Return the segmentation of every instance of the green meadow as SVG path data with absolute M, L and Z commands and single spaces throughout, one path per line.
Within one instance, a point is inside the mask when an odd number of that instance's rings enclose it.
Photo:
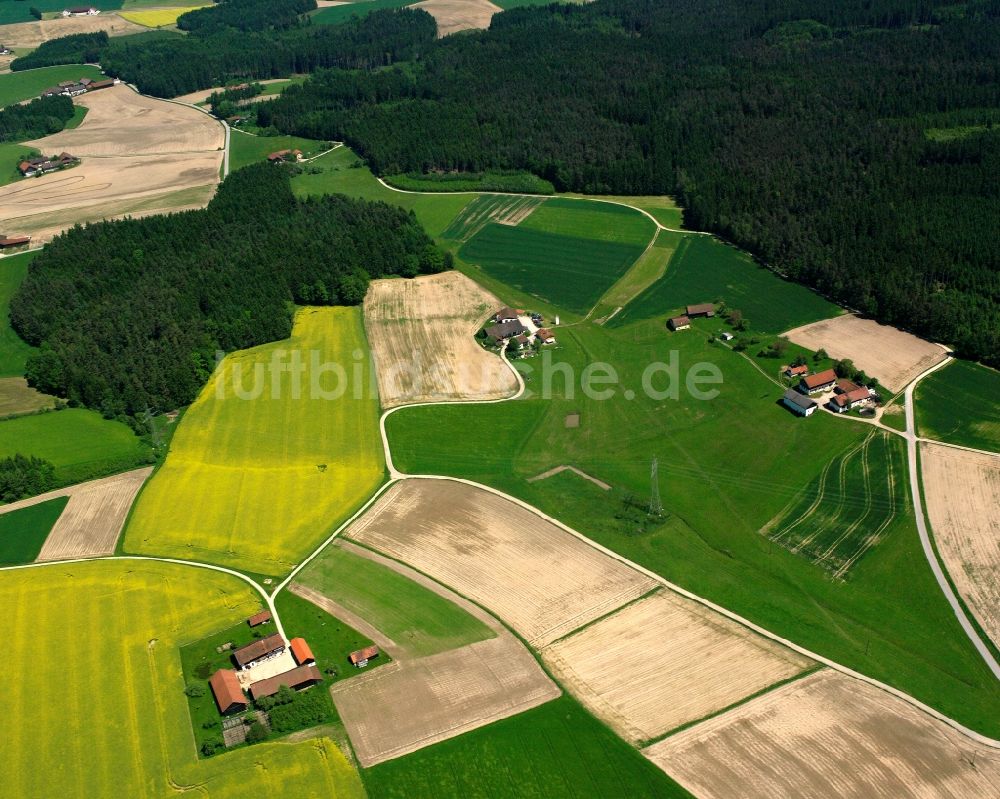
M 292 179 L 293 192 L 299 197 L 336 193 L 368 200 L 378 200 L 413 211 L 430 236 L 438 237 L 474 196 L 466 194 L 408 194 L 387 188 L 379 183 L 368 168 L 364 166 L 356 154 L 344 145 L 308 164 L 307 170 Z M 324 9 L 324 11 L 336 11 L 349 6 Z
M 919 435 L 925 437 L 979 449 L 1000 451 L 1000 372 L 969 361 L 955 360 L 948 365 L 934 372 L 919 383 L 914 393 L 914 407 Z
M 11 298 L 26 277 L 28 266 L 38 253 L 28 252 L 0 259 L 0 377 L 23 376 L 25 368 L 25 363 L 29 355 L 34 352 L 34 348 L 23 341 L 10 327 L 9 308 Z M 2 145 L 0 145 L 0 155 L 2 155 Z
M 151 448 L 135 435 L 130 428 L 120 422 L 106 420 L 94 411 L 77 408 L 70 408 L 53 412 L 19 417 L 0 421 L 0 459 L 17 453 L 36 456 L 54 463 L 58 480 L 63 484 L 74 483 L 146 464 L 151 456 Z
M 771 271 L 757 264 L 745 253 L 708 236 L 692 235 L 681 242 L 664 276 L 632 301 L 608 325 L 618 328 L 653 317 L 664 318 L 690 304 L 705 302 L 725 301 L 730 308 L 741 310 L 753 330 L 765 333 L 779 333 L 797 326 L 838 315 L 839 308 L 801 285 L 784 280 Z
M 689 793 L 586 712 L 568 695 L 501 721 L 362 771 L 362 777 L 370 796 L 382 799 L 408 799 L 412 797 L 518 799 L 568 799 L 617 796 L 673 798 L 690 797 Z
M 492 630 L 462 609 L 425 587 L 380 564 L 338 546 L 330 546 L 296 577 L 296 581 L 313 589 L 369 622 L 407 651 L 411 657 L 422 657 L 446 651 L 494 637 Z
M 13 565 L 33 562 L 37 557 L 49 533 L 69 501 L 69 497 L 58 497 L 53 499 L 0 515 L 0 565 Z
M 300 149 L 305 157 L 309 157 L 329 148 L 327 143 L 305 138 L 285 135 L 279 136 L 254 136 L 237 130 L 232 132 L 230 138 L 230 170 L 233 171 L 257 162 L 264 161 L 270 153 L 286 149 Z
M 0 107 L 37 97 L 45 89 L 67 80 L 74 80 L 84 77 L 95 79 L 103 77 L 99 69 L 93 66 L 83 65 L 61 65 L 4 74 L 0 74 Z M 30 6 L 32 3 L 10 2 L 2 2 L 0 7 L 11 6 Z
M 396 466 L 405 472 L 456 475 L 488 484 L 522 499 L 659 574 L 802 645 L 896 686 L 984 733 L 1000 732 L 1000 701 L 992 677 L 960 629 L 923 558 L 909 506 L 901 508 L 877 544 L 852 566 L 849 580 L 831 580 L 828 570 L 770 540 L 759 531 L 818 481 L 826 465 L 863 440 L 868 428 L 823 414 L 797 419 L 779 404 L 781 389 L 739 354 L 707 340 L 720 320 L 700 319 L 685 333 L 669 335 L 655 318 L 618 330 L 587 323 L 558 329 L 559 349 L 517 364 L 527 380 L 528 396 L 503 406 L 478 405 L 403 409 L 386 420 Z M 578 378 L 586 364 L 609 363 L 621 378 L 611 398 L 586 397 L 575 380 L 571 392 L 556 368 L 563 362 Z M 684 385 L 689 368 L 715 365 L 722 377 L 714 400 L 693 399 Z M 641 378 L 649 364 L 677 362 L 680 385 L 677 399 L 667 392 L 674 382 L 660 370 L 648 379 L 661 396 L 647 396 Z M 612 485 L 607 492 L 570 473 L 532 482 L 527 479 L 566 462 Z M 652 458 L 658 458 L 658 485 L 666 511 L 662 518 L 648 515 Z M 569 413 L 580 413 L 580 426 L 571 430 L 564 424 Z

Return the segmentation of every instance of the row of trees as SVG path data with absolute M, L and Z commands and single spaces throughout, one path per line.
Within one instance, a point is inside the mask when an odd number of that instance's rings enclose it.
M 63 96 L 38 98 L 28 103 L 8 106 L 0 110 L 0 142 L 23 141 L 38 138 L 61 131 L 74 114 L 74 108 L 71 98 Z
M 108 417 L 175 408 L 191 401 L 214 369 L 216 352 L 239 349 L 289 336 L 294 303 L 355 304 L 362 301 L 370 278 L 439 271 L 450 266 L 449 259 L 436 248 L 412 215 L 393 206 L 333 196 L 298 201 L 293 195 L 285 167 L 259 163 L 229 175 L 207 209 L 178 214 L 98 223 L 74 228 L 56 238 L 30 265 L 29 274 L 11 302 L 11 322 L 22 338 L 41 349 L 27 362 L 27 381 L 38 389 L 102 411 Z
M 563 190 L 623 194 L 676 194 L 685 206 L 687 225 L 715 233 L 753 252 L 779 271 L 878 319 L 954 345 L 966 356 L 1000 365 L 1000 237 L 984 235 L 1000 217 L 1000 136 L 1000 1 L 971 0 L 958 6 L 929 0 L 875 0 L 863 3 L 830 3 L 819 0 L 674 0 L 598 0 L 590 5 L 518 9 L 495 16 L 489 32 L 442 39 L 408 64 L 376 71 L 327 70 L 258 109 L 258 124 L 321 139 L 343 139 L 359 150 L 378 173 L 527 169 Z

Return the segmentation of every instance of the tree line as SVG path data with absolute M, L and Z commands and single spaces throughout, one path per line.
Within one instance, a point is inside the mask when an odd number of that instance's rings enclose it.
M 0 110 L 0 142 L 21 141 L 39 138 L 62 130 L 75 113 L 71 98 L 63 96 L 37 98 L 28 103 L 8 106 Z
M 25 372 L 30 385 L 114 417 L 179 407 L 192 401 L 213 370 L 217 351 L 230 351 L 288 337 L 295 303 L 360 304 L 371 278 L 441 271 L 451 260 L 435 247 L 413 216 L 396 207 L 335 196 L 297 200 L 292 193 L 286 167 L 260 163 L 240 170 L 227 177 L 206 210 L 77 226 L 57 237 L 30 265 L 28 275 L 11 302 L 10 315 L 15 331 L 40 350 L 30 358 Z
M 524 169 L 552 182 L 558 190 L 622 194 L 675 194 L 683 203 L 688 226 L 713 232 L 752 252 L 773 268 L 859 311 L 956 347 L 960 354 L 1000 366 L 1000 237 L 986 234 L 1000 217 L 1000 128 L 1000 1 L 944 2 L 932 0 L 872 0 L 839 4 L 810 0 L 598 0 L 590 5 L 514 9 L 494 17 L 489 31 L 441 39 L 410 62 L 379 70 L 325 70 L 258 108 L 258 124 L 313 138 L 348 141 L 379 174 Z

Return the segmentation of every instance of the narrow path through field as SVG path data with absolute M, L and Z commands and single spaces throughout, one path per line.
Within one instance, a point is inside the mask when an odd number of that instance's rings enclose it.
M 613 487 L 609 484 L 581 470 L 575 466 L 564 464 L 565 465 L 556 466 L 533 477 L 527 478 L 528 483 L 546 479 L 566 471 L 570 471 L 584 479 L 589 481 L 606 491 Z

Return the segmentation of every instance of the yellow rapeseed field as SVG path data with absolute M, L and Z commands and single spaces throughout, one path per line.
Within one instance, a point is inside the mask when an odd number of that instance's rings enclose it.
M 288 571 L 376 489 L 384 477 L 384 461 L 378 430 L 378 398 L 372 384 L 370 360 L 359 308 L 309 308 L 298 311 L 291 339 L 236 353 L 226 358 L 181 421 L 165 463 L 142 491 L 125 535 L 125 551 L 201 560 L 263 574 L 278 575 Z M 326 396 L 313 392 L 314 361 L 343 367 L 350 384 L 340 398 L 331 398 L 338 381 L 328 368 L 317 385 Z M 293 362 L 298 356 L 306 370 L 296 379 L 273 365 Z M 365 389 L 356 395 L 357 377 Z M 252 398 L 255 382 L 260 394 Z
M 146 27 L 156 28 L 175 24 L 178 17 L 185 13 L 207 6 L 197 5 L 188 7 L 154 9 L 131 11 L 119 11 L 118 14 L 127 20 Z
M 4 709 L 6 732 L 0 745 L 0 795 L 22 799 L 50 799 L 54 797 L 169 797 L 190 791 L 191 796 L 225 799 L 245 796 L 248 783 L 263 795 L 321 796 L 353 799 L 365 796 L 358 774 L 332 742 L 324 737 L 295 744 L 266 743 L 203 760 L 197 758 L 181 673 L 178 646 L 230 625 L 262 606 L 260 598 L 237 578 L 191 566 L 146 562 L 106 560 L 0 572 L 0 605 L 12 613 L 0 672 L 5 688 Z

